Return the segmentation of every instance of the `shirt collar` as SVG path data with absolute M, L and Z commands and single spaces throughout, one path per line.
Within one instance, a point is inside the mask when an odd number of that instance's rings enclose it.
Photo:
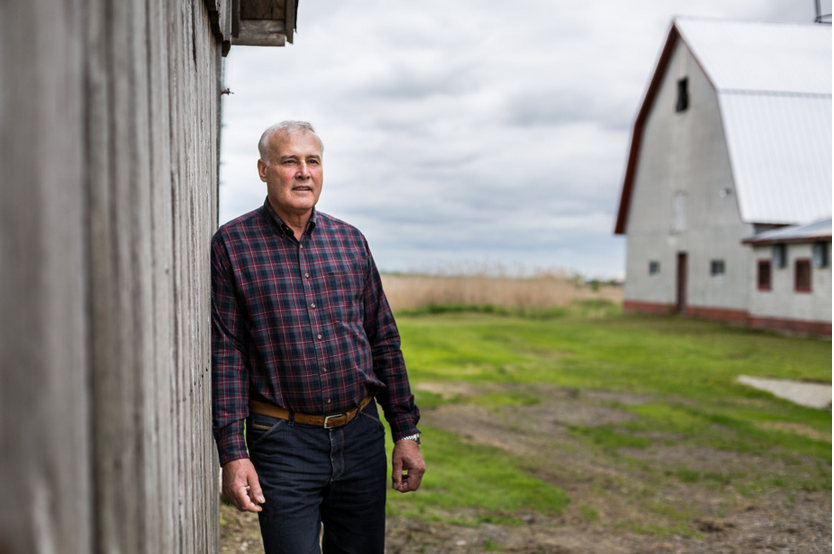
M 293 231 L 280 217 L 274 210 L 269 202 L 267 197 L 264 203 L 264 210 L 267 216 L 267 220 L 273 225 L 277 232 L 283 236 L 287 236 L 294 237 Z M 309 219 L 304 234 L 311 235 L 317 224 L 317 212 L 314 206 Z

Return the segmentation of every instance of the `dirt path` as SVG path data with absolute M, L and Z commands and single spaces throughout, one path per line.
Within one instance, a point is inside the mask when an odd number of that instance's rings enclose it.
M 520 513 L 521 525 L 481 524 L 475 527 L 388 518 L 388 554 L 509 552 L 516 553 L 626 554 L 671 553 L 703 554 L 776 552 L 806 554 L 831 553 L 831 491 L 788 493 L 775 486 L 759 494 L 741 494 L 735 481 L 753 472 L 775 483 L 798 473 L 813 471 L 812 464 L 727 451 L 669 445 L 604 452 L 572 435 L 569 425 L 590 426 L 625 422 L 635 416 L 621 407 L 649 400 L 640 396 L 535 388 L 542 402 L 532 406 L 505 407 L 498 411 L 465 404 L 451 404 L 423 412 L 424 425 L 458 433 L 463 440 L 500 447 L 521 456 L 537 476 L 566 490 L 572 502 L 561 514 Z M 221 544 L 224 552 L 259 552 L 256 518 L 240 516 L 226 506 L 222 507 Z M 711 475 L 709 479 L 680 479 L 689 475 Z

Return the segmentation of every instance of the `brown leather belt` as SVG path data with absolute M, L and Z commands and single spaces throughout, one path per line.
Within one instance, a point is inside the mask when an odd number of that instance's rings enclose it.
M 303 424 L 329 428 L 341 427 L 345 425 L 355 418 L 357 414 L 369 404 L 373 397 L 369 395 L 362 400 L 359 407 L 345 413 L 323 416 L 325 415 L 307 415 L 289 411 L 279 406 L 255 400 L 249 400 L 249 408 L 250 412 L 286 420 L 291 420 Z

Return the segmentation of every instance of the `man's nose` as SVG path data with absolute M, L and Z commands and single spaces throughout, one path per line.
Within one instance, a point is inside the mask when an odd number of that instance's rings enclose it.
M 298 174 L 300 177 L 307 178 L 310 176 L 309 168 L 307 164 L 305 164 L 307 163 L 302 161 L 299 165 L 299 170 Z

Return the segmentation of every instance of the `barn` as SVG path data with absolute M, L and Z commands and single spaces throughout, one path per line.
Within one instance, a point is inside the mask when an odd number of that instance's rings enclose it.
M 672 24 L 635 122 L 614 231 L 627 236 L 625 310 L 630 312 L 669 313 L 755 325 L 767 319 L 766 328 L 831 332 L 831 280 L 812 275 L 810 279 L 819 284 L 812 295 L 795 287 L 773 288 L 768 294 L 781 298 L 769 304 L 783 306 L 829 298 L 825 308 L 813 310 L 765 309 L 757 283 L 758 260 L 763 256 L 757 237 L 767 237 L 766 232 L 830 219 L 832 198 L 831 31 L 830 25 L 740 22 L 677 17 Z M 831 270 L 811 265 L 811 273 Z

